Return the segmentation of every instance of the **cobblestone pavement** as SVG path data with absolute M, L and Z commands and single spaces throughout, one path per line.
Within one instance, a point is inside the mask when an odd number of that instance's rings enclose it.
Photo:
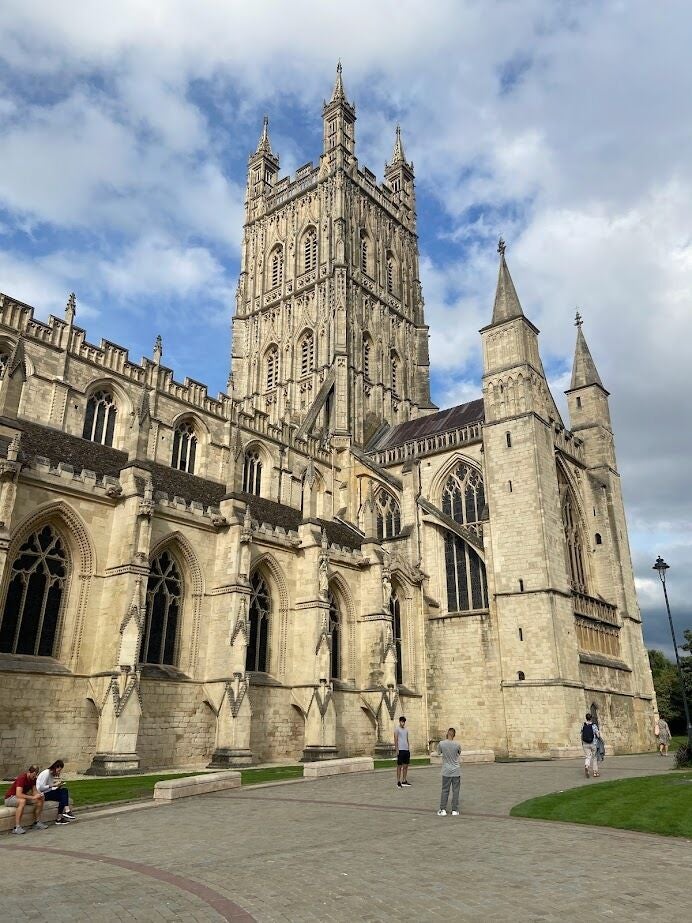
M 634 833 L 508 818 L 510 806 L 528 797 L 586 783 L 580 763 L 573 761 L 473 766 L 463 768 L 461 817 L 436 817 L 440 768 L 412 767 L 410 789 L 396 789 L 393 771 L 336 777 L 306 783 L 265 786 L 189 799 L 171 805 L 84 818 L 81 822 L 16 839 L 7 835 L 0 838 L 0 917 L 5 921 L 248 921 L 365 921 L 419 921 L 435 916 L 450 920 L 673 920 L 687 903 L 692 842 Z M 671 761 L 648 755 L 607 759 L 602 780 L 662 772 Z

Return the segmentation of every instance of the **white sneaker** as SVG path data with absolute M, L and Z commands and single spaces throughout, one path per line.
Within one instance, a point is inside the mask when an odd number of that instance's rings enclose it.
M 452 816 L 459 816 L 459 813 L 461 812 L 453 810 L 452 813 L 451 811 Z
M 25 834 L 27 831 L 21 826 L 15 826 L 12 831 L 13 834 L 22 835 L 20 834 Z
M 447 811 L 442 809 L 439 809 L 437 813 L 438 816 L 445 816 L 447 815 Z

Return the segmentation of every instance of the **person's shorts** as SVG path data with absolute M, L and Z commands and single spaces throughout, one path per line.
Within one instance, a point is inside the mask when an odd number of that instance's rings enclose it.
M 410 762 L 410 751 L 406 750 L 399 750 L 397 756 L 397 765 L 408 765 Z
M 16 807 L 18 803 L 16 796 L 11 796 L 4 799 L 4 805 L 7 807 Z

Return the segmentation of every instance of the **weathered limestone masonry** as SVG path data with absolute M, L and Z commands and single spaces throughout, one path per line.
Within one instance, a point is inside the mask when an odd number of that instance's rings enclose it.
M 564 426 L 542 371 L 537 329 L 523 313 L 500 245 L 500 267 L 491 323 L 481 331 L 484 361 L 482 398 L 441 412 L 430 402 L 427 329 L 418 272 L 414 177 L 398 131 L 382 184 L 355 157 L 355 107 L 346 99 L 340 67 L 331 99 L 323 109 L 324 145 L 319 162 L 281 180 L 266 121 L 256 151 L 249 159 L 245 225 L 228 391 L 214 399 L 198 381 L 177 382 L 163 363 L 162 340 L 137 364 L 116 344 L 92 345 L 76 322 L 77 299 L 70 295 L 63 318 L 36 319 L 32 307 L 0 294 L 0 769 L 5 773 L 61 757 L 80 769 L 107 775 L 160 766 L 237 766 L 259 761 L 385 755 L 392 753 L 392 728 L 404 713 L 418 753 L 454 724 L 465 748 L 499 754 L 570 755 L 577 746 L 582 712 L 594 707 L 607 739 L 622 751 L 645 748 L 656 708 L 635 592 L 606 391 L 578 326 L 573 378 L 567 395 L 572 430 Z

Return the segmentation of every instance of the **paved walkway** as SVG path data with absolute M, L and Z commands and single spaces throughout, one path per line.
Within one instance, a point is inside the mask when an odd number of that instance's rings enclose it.
M 465 767 L 462 785 L 462 817 L 436 817 L 440 770 L 436 767 L 413 767 L 411 789 L 396 789 L 393 771 L 337 777 L 304 783 L 266 786 L 184 800 L 173 805 L 114 813 L 18 838 L 0 838 L 0 914 L 4 921 L 181 921 L 277 921 L 369 923 L 439 919 L 497 921 L 676 920 L 688 902 L 692 842 L 634 833 L 508 818 L 509 807 L 525 798 L 586 783 L 576 760 L 545 763 L 501 764 Z M 671 764 L 657 756 L 611 757 L 605 762 L 603 780 L 661 772 Z

